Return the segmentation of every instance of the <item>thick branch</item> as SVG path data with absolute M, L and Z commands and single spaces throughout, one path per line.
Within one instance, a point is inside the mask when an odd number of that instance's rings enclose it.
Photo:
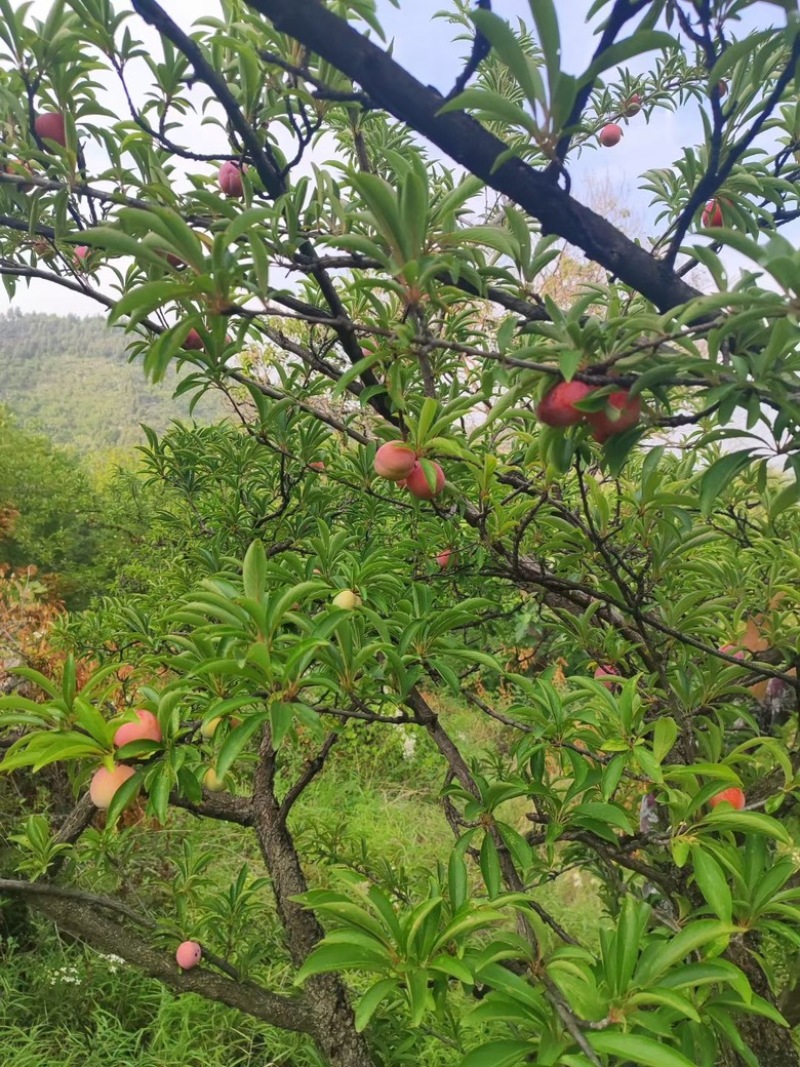
M 456 161 L 541 222 L 543 234 L 557 233 L 665 311 L 700 295 L 652 256 L 600 216 L 577 202 L 542 174 L 517 158 L 496 167 L 496 160 L 509 147 L 464 113 L 438 114 L 444 98 L 423 85 L 370 40 L 316 0 L 247 0 L 249 6 L 269 18 L 278 30 L 290 34 L 358 83 L 378 105 L 425 137 Z
M 173 806 L 186 810 L 198 816 L 232 823 L 245 827 L 253 825 L 252 806 L 250 798 L 221 793 L 214 793 L 204 790 L 202 802 L 194 804 L 184 796 L 172 793 L 169 798 L 169 803 Z
M 62 930 L 70 933 L 99 951 L 114 953 L 144 973 L 182 993 L 191 992 L 224 1004 L 281 1029 L 304 1033 L 311 1033 L 311 1022 L 305 998 L 300 996 L 291 998 L 276 995 L 249 983 L 243 983 L 209 972 L 201 967 L 181 972 L 171 954 L 156 951 L 145 940 L 98 914 L 97 905 L 73 898 L 52 895 L 53 887 L 47 886 L 48 894 L 25 891 L 24 895 L 30 904 L 49 918 Z
M 272 745 L 270 730 L 266 729 L 263 735 L 254 778 L 252 803 L 255 829 L 263 857 L 270 874 L 278 913 L 286 933 L 287 945 L 295 965 L 300 966 L 324 935 L 314 914 L 302 906 L 296 898 L 306 893 L 308 887 L 290 832 L 281 818 L 280 806 L 274 792 L 275 755 Z M 366 1042 L 355 1030 L 353 1016 L 345 986 L 336 974 L 321 974 L 309 978 L 305 986 L 313 1035 L 333 1067 L 374 1067 Z

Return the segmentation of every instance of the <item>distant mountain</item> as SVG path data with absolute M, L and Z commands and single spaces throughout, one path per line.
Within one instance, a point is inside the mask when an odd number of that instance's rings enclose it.
M 85 453 L 129 448 L 145 440 L 139 425 L 143 423 L 161 432 L 175 419 L 189 420 L 190 396 L 171 397 L 179 378 L 173 375 L 156 386 L 145 379 L 140 361 L 129 365 L 125 352 L 126 339 L 120 330 L 109 329 L 102 318 L 22 313 L 14 310 L 0 317 L 0 403 L 8 406 L 20 424 L 44 433 L 55 443 L 74 446 Z M 231 411 L 222 395 L 213 391 L 202 398 L 191 417 L 208 424 L 227 417 Z

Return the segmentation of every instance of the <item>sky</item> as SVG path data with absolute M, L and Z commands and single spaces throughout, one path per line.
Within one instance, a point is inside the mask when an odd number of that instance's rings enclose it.
M 698 108 L 689 107 L 676 114 L 659 109 L 648 122 L 643 113 L 631 121 L 620 144 L 614 148 L 589 151 L 570 163 L 574 197 L 588 202 L 593 188 L 604 185 L 617 192 L 625 207 L 648 228 L 652 218 L 648 194 L 637 189 L 639 173 L 649 168 L 670 166 L 680 155 L 683 145 L 697 142 L 702 137 Z M 448 91 L 462 66 L 469 47 L 467 41 L 452 41 L 458 29 L 444 19 L 432 18 L 432 12 L 453 7 L 450 0 L 402 0 L 399 11 L 389 0 L 377 0 L 378 12 L 392 46 L 394 57 L 424 83 Z M 591 5 L 590 0 L 560 0 L 557 6 L 562 32 L 562 68 L 576 74 L 587 68 L 595 43 L 592 30 L 585 25 L 585 16 Z M 48 310 L 58 313 L 98 313 L 94 302 L 45 283 L 33 283 L 28 291 L 20 286 L 13 305 L 23 310 Z M 195 18 L 219 13 L 218 0 L 165 0 L 165 8 L 186 29 Z M 494 0 L 494 11 L 515 26 L 520 18 L 531 25 L 529 0 Z M 753 27 L 767 25 L 781 13 L 767 2 L 755 4 L 749 23 Z M 117 114 L 125 112 L 124 100 L 114 81 L 109 86 L 107 101 Z M 136 19 L 137 32 L 158 54 L 159 46 L 155 33 Z M 50 7 L 51 0 L 33 0 L 31 14 L 43 18 Z M 131 78 L 134 92 L 147 90 L 144 69 Z M 205 127 L 201 135 L 205 146 L 216 137 Z M 0 290 L 0 312 L 9 306 L 4 291 Z M 132 9 L 129 0 L 117 0 L 117 9 Z M 731 270 L 735 270 L 736 257 L 728 256 Z M 200 132 L 197 118 L 186 120 Z M 636 70 L 636 60 L 629 65 Z

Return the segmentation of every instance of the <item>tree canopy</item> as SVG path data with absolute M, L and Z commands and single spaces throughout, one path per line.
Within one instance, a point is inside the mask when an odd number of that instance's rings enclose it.
M 794 4 L 732 0 L 600 0 L 583 6 L 597 44 L 585 71 L 562 70 L 563 17 L 553 0 L 531 0 L 528 24 L 512 25 L 486 0 L 446 4 L 455 50 L 472 54 L 455 86 L 424 86 L 394 60 L 374 0 L 228 0 L 192 25 L 185 7 L 146 0 L 55 0 L 41 22 L 26 6 L 0 0 L 0 272 L 8 294 L 47 282 L 96 301 L 151 380 L 181 371 L 180 395 L 226 394 L 238 425 L 149 433 L 142 462 L 160 496 L 148 536 L 120 565 L 116 586 L 72 625 L 72 652 L 59 671 L 17 669 L 23 686 L 0 700 L 7 773 L 65 765 L 78 801 L 64 821 L 30 818 L 0 892 L 21 897 L 63 929 L 174 987 L 218 1001 L 308 1040 L 317 1062 L 336 1067 L 432 1062 L 462 1067 L 789 1064 L 797 1061 L 789 1025 L 800 1018 L 792 977 L 799 913 L 797 704 L 800 429 L 798 203 L 800 25 Z M 338 750 L 351 753 L 400 727 L 428 745 L 452 839 L 428 870 L 404 881 L 384 855 L 345 859 L 296 825 Z M 181 905 L 157 890 L 136 907 L 92 885 L 86 834 L 100 807 L 110 835 L 133 803 L 158 824 L 186 815 L 226 824 L 249 857 L 229 896 L 257 898 L 270 940 L 255 926 L 224 939 L 190 878 Z M 578 196 L 573 170 L 668 111 L 699 115 L 704 137 L 666 168 L 641 170 L 656 232 L 628 234 Z M 598 902 L 596 939 L 581 936 L 542 903 L 541 889 L 578 871 Z M 480 751 L 449 725 L 443 693 L 485 727 Z

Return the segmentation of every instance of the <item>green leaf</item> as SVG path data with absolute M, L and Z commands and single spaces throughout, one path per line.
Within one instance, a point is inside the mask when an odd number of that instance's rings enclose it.
M 714 462 L 703 475 L 700 484 L 700 507 L 702 515 L 706 517 L 710 514 L 717 496 L 732 480 L 739 473 L 756 458 L 753 449 L 743 449 L 723 456 Z
M 794 480 L 782 488 L 772 500 L 769 509 L 769 521 L 774 522 L 778 515 L 797 504 L 800 500 L 800 481 Z
M 239 725 L 232 730 L 223 744 L 216 762 L 216 773 L 219 778 L 224 778 L 247 743 L 268 717 L 268 711 L 249 716 Z
M 613 44 L 604 50 L 578 79 L 580 85 L 592 84 L 599 74 L 645 52 L 659 49 L 670 50 L 679 48 L 679 42 L 666 32 L 651 30 L 640 30 L 633 36 Z
M 480 852 L 480 867 L 489 897 L 492 899 L 499 895 L 502 881 L 497 849 L 488 831 L 484 836 Z
M 388 969 L 389 958 L 385 952 L 378 951 L 377 942 L 375 952 L 369 951 L 362 945 L 323 943 L 308 956 L 295 977 L 295 984 L 300 985 L 309 977 L 317 974 L 351 970 L 359 970 L 383 972 Z
M 448 889 L 450 904 L 454 912 L 464 904 L 468 894 L 468 878 L 466 865 L 462 853 L 455 848 L 451 853 L 448 863 Z
M 662 716 L 657 720 L 654 731 L 653 748 L 653 755 L 660 764 L 672 748 L 677 737 L 678 729 L 676 722 L 673 718 L 666 716 Z
M 387 978 L 377 982 L 367 990 L 359 1000 L 355 1009 L 355 1030 L 360 1033 L 365 1029 L 373 1015 L 381 1003 L 389 994 L 397 989 L 397 981 L 393 978 Z
M 692 847 L 691 851 L 696 882 L 708 903 L 723 922 L 730 923 L 732 919 L 732 896 L 726 877 L 719 863 L 706 851 L 700 845 Z
M 412 1028 L 417 1028 L 421 1023 L 427 1009 L 429 1001 L 428 982 L 428 973 L 426 969 L 418 968 L 406 973 L 406 985 L 408 992 L 410 1011 L 410 1024 Z
M 529 0 L 529 5 L 537 30 L 540 47 L 543 53 L 547 69 L 551 98 L 553 97 L 560 70 L 560 58 L 561 46 L 557 14 L 553 0 Z
M 637 1034 L 612 1032 L 596 1033 L 587 1032 L 585 1036 L 594 1050 L 603 1055 L 614 1056 L 633 1063 L 640 1067 L 695 1067 L 694 1063 L 675 1050 L 664 1044 Z
M 770 816 L 752 811 L 723 811 L 719 809 L 715 809 L 703 817 L 702 825 L 746 833 L 759 833 L 777 840 L 787 845 L 792 845 L 791 837 L 783 825 Z
M 122 813 L 132 801 L 141 789 L 142 782 L 141 773 L 136 773 L 124 782 L 114 793 L 106 815 L 107 826 L 114 826 Z
M 438 114 L 459 110 L 468 110 L 476 113 L 485 120 L 498 121 L 511 126 L 520 126 L 532 134 L 536 127 L 530 116 L 517 104 L 501 94 L 478 88 L 468 88 L 441 106 Z
M 635 980 L 638 986 L 647 986 L 670 970 L 673 965 L 684 960 L 689 955 L 712 941 L 730 936 L 738 931 L 735 926 L 715 920 L 700 920 L 689 925 L 671 939 L 662 943 L 652 943 L 642 955 L 635 973 Z
M 500 1040 L 484 1045 L 470 1053 L 461 1062 L 460 1067 L 515 1067 L 526 1062 L 528 1057 L 535 1050 L 531 1044 L 524 1042 L 509 1040 Z
M 546 103 L 546 96 L 541 78 L 537 69 L 525 54 L 515 33 L 506 21 L 489 11 L 477 10 L 470 13 L 471 17 L 477 28 L 488 40 L 499 57 L 506 65 L 517 80 L 524 94 L 531 105 Z
M 249 547 L 245 556 L 243 564 L 243 580 L 245 596 L 250 599 L 260 604 L 263 600 L 266 585 L 267 565 L 267 558 L 263 543 L 259 541 L 253 541 Z

